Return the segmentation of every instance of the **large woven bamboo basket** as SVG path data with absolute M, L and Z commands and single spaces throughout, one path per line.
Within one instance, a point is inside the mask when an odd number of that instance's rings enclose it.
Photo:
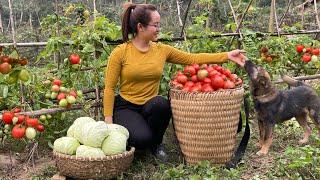
M 173 115 L 173 122 L 175 129 L 175 133 L 179 142 L 180 147 L 185 159 L 188 164 L 194 164 L 203 160 L 208 160 L 214 164 L 220 165 L 224 164 L 230 160 L 233 154 L 236 141 L 236 133 L 238 126 L 240 110 L 243 100 L 244 89 L 241 87 L 233 89 L 228 89 L 220 90 L 208 93 L 192 93 L 174 89 L 170 89 L 171 104 Z
M 103 158 L 78 158 L 74 156 L 67 155 L 59 153 L 54 151 L 53 154 L 55 158 L 57 167 L 60 174 L 66 176 L 78 179 L 108 179 L 115 178 L 123 172 L 127 170 L 131 164 L 133 160 L 135 148 L 131 147 L 129 151 L 123 152 L 125 153 L 115 155 L 107 156 Z

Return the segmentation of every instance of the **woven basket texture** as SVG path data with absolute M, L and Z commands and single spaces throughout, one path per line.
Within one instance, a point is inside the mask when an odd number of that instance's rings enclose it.
M 236 141 L 236 133 L 238 126 L 240 110 L 243 100 L 244 89 L 241 87 L 234 89 L 230 89 L 220 90 L 208 93 L 193 93 L 185 92 L 180 90 L 172 89 L 170 91 L 171 104 L 173 116 L 173 122 L 175 129 L 175 133 L 179 142 L 180 147 L 185 159 L 188 164 L 195 164 L 200 161 L 207 160 L 214 164 L 220 165 L 224 164 L 230 160 L 233 154 Z
M 131 164 L 134 156 L 135 147 L 131 147 L 131 149 L 121 154 L 107 156 L 103 158 L 81 158 L 73 156 L 63 154 L 53 151 L 53 154 L 55 158 L 57 168 L 60 174 L 66 176 L 78 179 L 110 179 L 115 178 L 123 172 L 127 170 Z

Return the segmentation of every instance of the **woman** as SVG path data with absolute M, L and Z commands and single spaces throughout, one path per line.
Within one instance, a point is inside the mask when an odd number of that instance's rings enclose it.
M 151 149 L 152 153 L 161 160 L 166 160 L 167 156 L 162 142 L 163 136 L 171 118 L 171 109 L 168 100 L 158 95 L 159 85 L 163 71 L 163 67 L 166 62 L 182 64 L 187 64 L 222 63 L 229 59 L 243 67 L 245 56 L 240 53 L 243 51 L 237 50 L 228 52 L 211 54 L 207 53 L 193 54 L 184 52 L 167 45 L 160 43 L 156 43 L 157 37 L 160 30 L 160 15 L 157 11 L 155 5 L 145 4 L 128 4 L 122 18 L 122 33 L 124 43 L 116 47 L 110 55 L 105 75 L 104 106 L 105 123 L 114 123 L 122 125 L 128 129 L 130 134 L 128 142 L 130 146 L 134 146 L 138 149 Z M 119 79 L 119 95 L 115 96 L 115 88 Z M 129 35 L 132 35 L 132 39 L 129 39 Z

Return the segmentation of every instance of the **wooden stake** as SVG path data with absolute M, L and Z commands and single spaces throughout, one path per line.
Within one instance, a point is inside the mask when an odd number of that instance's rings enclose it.
M 278 24 L 277 16 L 276 9 L 276 1 L 274 0 L 275 1 L 271 1 L 273 2 L 274 12 L 274 17 L 276 25 L 276 28 L 278 36 L 280 36 L 280 32 Z
M 179 0 L 176 0 L 177 8 L 178 18 L 179 22 L 179 26 L 182 27 L 183 25 L 180 12 L 180 5 Z
M 317 10 L 317 2 L 318 1 L 314 0 L 314 9 L 316 17 L 316 21 L 318 26 L 318 29 L 320 29 L 320 22 Z
M 15 48 L 17 47 L 16 43 L 15 34 L 14 22 L 13 17 L 13 13 L 11 0 L 8 0 L 10 15 L 10 23 L 11 27 L 12 35 L 13 44 Z
M 289 2 L 287 8 L 285 12 L 281 18 L 279 23 L 279 27 L 281 28 L 283 21 L 289 11 L 290 7 L 292 3 L 292 0 L 289 0 Z
M 184 18 L 184 20 L 180 35 L 181 38 L 185 33 L 184 32 L 184 30 L 187 18 L 188 13 L 192 0 L 189 0 L 189 1 L 186 11 Z

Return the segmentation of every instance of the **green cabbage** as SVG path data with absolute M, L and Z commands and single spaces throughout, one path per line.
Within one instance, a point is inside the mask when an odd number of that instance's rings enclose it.
M 77 125 L 81 124 L 85 124 L 91 122 L 95 122 L 95 120 L 93 118 L 89 117 L 80 117 L 76 119 L 73 123 L 73 124 Z
M 63 137 L 56 139 L 54 142 L 54 151 L 65 154 L 71 155 L 75 154 L 76 150 L 80 145 L 80 144 L 75 138 L 71 137 Z
M 127 137 L 128 140 L 129 136 L 129 131 L 125 127 L 118 124 L 108 124 L 108 129 L 109 127 L 110 132 L 115 131 L 117 131 L 121 133 Z
M 103 140 L 108 136 L 109 132 L 107 124 L 103 121 L 99 121 L 97 122 L 91 122 L 82 127 L 81 132 L 82 140 L 84 145 L 94 147 L 101 147 Z
M 67 132 L 67 136 L 70 137 L 75 137 L 74 134 L 75 129 L 75 125 L 73 123 L 69 128 Z
M 99 148 L 89 147 L 91 146 L 80 145 L 76 150 L 76 157 L 105 157 L 105 155 L 103 151 Z
M 83 135 L 82 131 L 83 127 L 87 126 L 88 123 L 92 123 L 96 122 L 95 120 L 89 117 L 79 117 L 81 118 L 77 118 L 74 122 L 72 126 L 75 126 L 71 128 L 69 133 L 70 135 L 71 136 L 75 138 L 82 144 L 83 144 Z
M 125 135 L 118 131 L 112 131 L 107 138 L 103 141 L 102 145 L 102 149 L 106 156 L 107 155 L 111 155 L 118 154 L 122 153 L 126 151 L 127 137 Z

